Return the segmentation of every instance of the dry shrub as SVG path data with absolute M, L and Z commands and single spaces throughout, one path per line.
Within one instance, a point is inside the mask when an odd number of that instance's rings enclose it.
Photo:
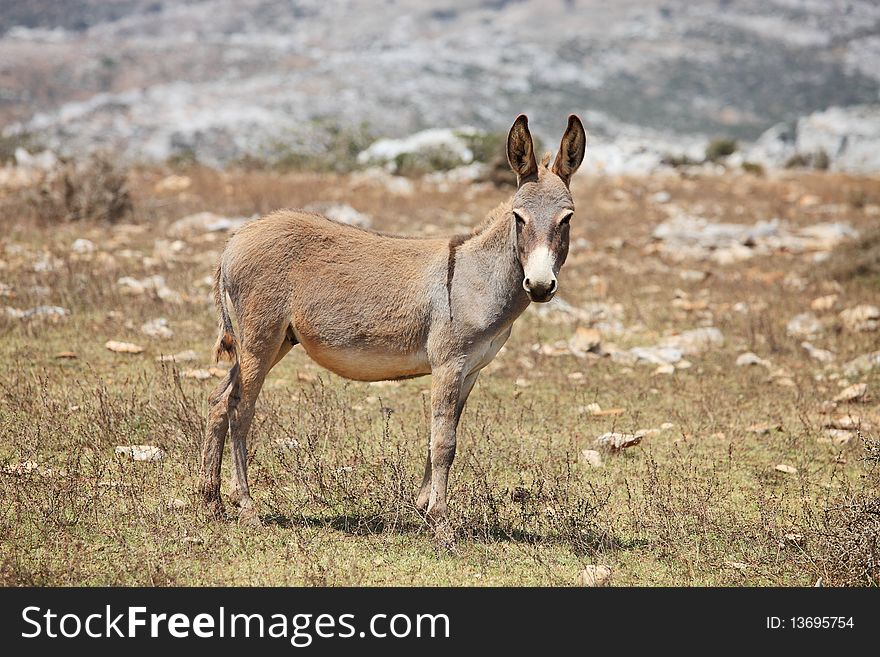
M 706 148 L 706 161 L 716 162 L 734 153 L 739 148 L 736 140 L 725 138 L 720 138 L 710 141 Z
M 450 508 L 453 522 L 462 538 L 489 543 L 500 541 L 530 545 L 553 544 L 564 546 L 577 556 L 591 555 L 619 545 L 610 530 L 601 519 L 611 493 L 603 485 L 584 482 L 576 468 L 568 467 L 562 471 L 553 470 L 540 463 L 520 463 L 520 476 L 517 484 L 502 481 L 496 472 L 491 472 L 481 453 L 461 463 L 460 472 L 451 489 L 455 502 Z
M 132 210 L 131 197 L 128 188 L 128 172 L 113 162 L 105 155 L 93 155 L 84 161 L 67 161 L 56 170 L 47 174 L 39 186 L 27 191 L 27 200 L 35 219 L 45 222 L 96 221 L 115 223 L 126 217 Z
M 848 242 L 836 249 L 832 257 L 829 261 L 827 270 L 822 272 L 823 277 L 829 276 L 842 282 L 855 281 L 880 289 L 880 226 L 876 226 L 863 232 L 857 240 Z
M 858 487 L 847 486 L 829 496 L 823 506 L 818 509 L 805 504 L 803 524 L 804 545 L 803 556 L 815 577 L 825 585 L 840 586 L 880 586 L 880 440 L 865 438 L 863 461 L 866 470 Z

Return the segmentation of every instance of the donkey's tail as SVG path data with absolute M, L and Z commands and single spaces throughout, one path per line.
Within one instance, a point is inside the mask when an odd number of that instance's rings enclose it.
M 215 304 L 219 312 L 219 334 L 213 350 L 214 361 L 226 360 L 234 362 L 238 361 L 238 341 L 235 335 L 228 309 L 226 299 L 226 293 L 225 276 L 221 262 L 215 271 L 213 289 Z

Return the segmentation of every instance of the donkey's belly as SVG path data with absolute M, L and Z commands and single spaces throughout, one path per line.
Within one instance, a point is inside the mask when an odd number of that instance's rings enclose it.
M 401 379 L 430 374 L 430 367 L 425 353 L 402 353 L 379 351 L 357 348 L 332 348 L 314 343 L 303 342 L 303 347 L 311 358 L 321 366 L 341 376 L 351 379 L 363 381 L 375 381 Z

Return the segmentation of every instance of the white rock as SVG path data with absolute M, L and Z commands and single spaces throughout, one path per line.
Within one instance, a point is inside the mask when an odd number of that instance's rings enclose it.
M 141 332 L 150 337 L 160 339 L 168 339 L 172 338 L 174 334 L 168 325 L 168 320 L 165 318 L 155 318 L 144 323 L 141 327 Z
M 835 402 L 847 402 L 858 401 L 864 398 L 867 392 L 867 383 L 857 383 L 847 387 L 838 394 L 834 399 Z
M 185 241 L 178 239 L 171 241 L 162 238 L 154 240 L 153 257 L 162 261 L 171 259 L 187 250 L 188 246 Z
M 844 430 L 849 431 L 854 431 L 869 425 L 859 416 L 848 415 L 844 415 L 831 418 L 826 421 L 823 426 L 827 428 Z
M 776 219 L 749 224 L 714 223 L 702 217 L 684 214 L 677 214 L 656 227 L 652 236 L 660 242 L 660 252 L 677 261 L 689 259 L 714 261 L 723 266 L 746 260 L 758 255 L 769 255 L 781 250 L 796 253 L 816 251 L 829 251 L 841 242 L 858 236 L 858 232 L 847 224 L 837 222 L 821 223 L 805 227 L 788 227 Z
M 199 356 L 194 350 L 186 350 L 175 354 L 171 354 L 161 355 L 155 359 L 159 362 L 189 362 L 198 360 Z
M 751 352 L 746 352 L 739 355 L 736 360 L 735 364 L 739 367 L 758 365 L 769 368 L 771 367 L 771 363 Z
M 790 320 L 786 327 L 786 331 L 789 336 L 800 339 L 816 337 L 824 332 L 824 327 L 819 319 L 812 313 L 808 312 L 797 315 Z
M 8 465 L 0 469 L 0 472 L 12 476 L 30 476 L 34 475 L 47 476 L 51 476 L 56 473 L 50 468 L 45 467 L 33 460 L 26 460 L 15 464 Z
M 19 319 L 45 318 L 55 320 L 64 318 L 70 314 L 70 311 L 65 308 L 58 306 L 38 306 L 33 308 L 22 310 L 6 306 L 5 311 L 8 316 Z
M 801 347 L 806 351 L 811 358 L 823 363 L 832 363 L 835 359 L 834 352 L 816 347 L 809 342 L 805 341 L 801 343 Z
M 785 247 L 792 250 L 828 252 L 844 241 L 857 238 L 859 233 L 848 224 L 840 222 L 823 222 L 800 228 L 796 240 L 789 240 Z
M 598 451 L 590 449 L 585 449 L 580 452 L 580 462 L 595 468 L 603 467 L 603 462 L 600 454 Z
M 668 203 L 671 199 L 671 195 L 666 191 L 660 191 L 655 193 L 650 197 L 653 202 L 659 204 L 663 204 Z
M 630 366 L 634 365 L 638 362 L 639 358 L 634 354 L 629 351 L 619 350 L 613 350 L 610 354 L 611 359 L 614 363 L 625 366 Z
M 48 172 L 57 167 L 58 160 L 55 154 L 51 150 L 46 150 L 32 154 L 24 148 L 19 146 L 15 148 L 14 155 L 16 165 L 24 169 L 35 169 Z
M 638 445 L 644 436 L 637 434 L 628 434 L 613 432 L 608 432 L 596 438 L 595 443 L 599 446 L 608 450 L 615 452 Z
M 848 430 L 830 428 L 825 430 L 826 439 L 836 446 L 842 446 L 847 444 L 856 436 L 856 432 Z
M 789 465 L 783 464 L 777 464 L 774 469 L 777 471 L 787 474 L 797 474 L 798 470 L 794 467 Z
M 90 240 L 83 238 L 78 238 L 72 243 L 71 249 L 74 253 L 84 255 L 94 253 L 97 249 L 96 245 Z
M 579 573 L 579 582 L 581 586 L 590 587 L 600 587 L 607 586 L 610 582 L 612 575 L 612 571 L 610 567 L 603 565 L 588 565 Z
M 708 275 L 706 271 L 688 269 L 684 269 L 679 272 L 679 277 L 683 280 L 691 282 L 700 282 L 706 279 Z
M 139 279 L 129 276 L 120 277 L 117 281 L 117 285 L 123 288 L 128 292 L 135 294 L 143 294 L 151 290 L 156 290 L 166 285 L 164 277 L 160 275 L 155 275 Z
M 161 448 L 150 445 L 125 445 L 125 446 L 116 446 L 115 451 L 116 456 L 127 456 L 136 461 L 145 461 L 150 462 L 163 460 L 165 456 L 165 452 Z
M 34 272 L 40 273 L 57 271 L 63 264 L 61 260 L 49 254 L 45 254 L 32 264 L 32 268 Z
M 189 370 L 185 370 L 180 373 L 181 378 L 184 378 L 200 380 L 205 380 L 210 379 L 213 375 L 209 370 L 203 369 L 191 369 Z
M 473 153 L 462 138 L 457 132 L 463 132 L 447 129 L 428 129 L 401 139 L 379 139 L 358 155 L 357 159 L 360 164 L 393 164 L 401 155 L 413 155 L 429 157 L 432 153 L 442 153 L 445 159 L 456 161 L 460 164 L 467 164 L 473 161 Z
M 829 156 L 832 169 L 860 173 L 876 172 L 880 167 L 880 109 L 875 105 L 854 105 L 846 107 L 831 107 L 800 118 L 794 129 L 784 123 L 775 125 L 760 136 L 753 146 L 747 149 L 747 159 L 772 168 L 781 168 L 795 154 L 812 155 L 820 151 Z
M 200 212 L 181 218 L 170 225 L 167 232 L 174 237 L 190 237 L 205 233 L 236 230 L 252 219 L 250 218 L 237 217 L 233 218 L 220 216 L 210 212 Z
M 880 326 L 880 308 L 870 305 L 863 304 L 842 311 L 838 316 L 846 329 L 853 332 L 863 332 L 876 331 Z
M 683 355 L 694 355 L 699 354 L 714 347 L 719 347 L 724 345 L 724 338 L 720 330 L 714 327 L 703 327 L 684 331 L 677 335 L 666 337 L 659 344 L 664 348 L 670 348 L 679 349 Z
M 868 372 L 876 368 L 880 367 L 880 351 L 877 351 L 869 353 L 863 354 L 844 364 L 844 374 L 849 377 L 854 377 Z
M 811 310 L 818 312 L 824 312 L 832 310 L 836 304 L 838 299 L 838 294 L 831 294 L 813 299 L 811 303 Z
M 601 413 L 602 410 L 600 405 L 596 402 L 592 402 L 580 408 L 580 412 L 587 414 L 594 415 Z
M 112 340 L 105 343 L 105 348 L 111 351 L 119 353 L 123 353 L 138 354 L 143 352 L 144 348 L 139 345 L 131 343 L 119 341 L 112 341 Z
M 831 157 L 831 168 L 835 170 L 865 173 L 880 171 L 880 109 L 875 105 L 861 105 L 863 106 L 832 107 L 798 119 L 797 127 L 796 151 L 802 153 L 824 152 Z
M 154 191 L 158 193 L 169 192 L 181 192 L 191 187 L 192 181 L 189 177 L 173 174 L 160 180 L 154 187 Z
M 171 303 L 179 303 L 183 300 L 181 294 L 171 289 L 166 285 L 164 277 L 160 275 L 154 275 L 139 279 L 128 276 L 122 277 L 117 280 L 117 284 L 122 288 L 125 293 L 132 294 L 141 295 L 149 293 L 154 295 L 161 300 Z
M 660 366 L 668 365 L 672 366 L 680 361 L 683 356 L 681 349 L 670 347 L 652 346 L 654 347 L 633 347 L 629 352 L 636 360 Z M 614 359 L 615 354 L 612 354 L 612 359 Z

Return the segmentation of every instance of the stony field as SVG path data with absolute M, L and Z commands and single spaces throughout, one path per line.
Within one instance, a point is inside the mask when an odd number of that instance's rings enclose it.
M 206 397 L 223 372 L 208 359 L 217 332 L 209 278 L 227 235 L 242 219 L 281 207 L 315 206 L 336 217 L 384 230 L 429 235 L 452 234 L 475 224 L 511 191 L 443 176 L 414 180 L 361 171 L 350 175 L 227 171 L 197 167 L 133 169 L 125 181 L 77 179 L 66 197 L 57 187 L 25 184 L 0 192 L 0 585 L 579 585 L 877 585 L 880 580 L 880 447 L 880 180 L 827 173 L 672 173 L 644 178 L 576 177 L 571 255 L 561 274 L 559 299 L 524 313 L 506 346 L 480 378 L 463 417 L 450 487 L 450 511 L 458 535 L 455 552 L 439 550 L 414 504 L 428 436 L 428 379 L 371 384 L 349 382 L 320 369 L 297 347 L 268 377 L 250 439 L 251 484 L 264 526 L 254 529 L 206 517 L 194 495 Z

